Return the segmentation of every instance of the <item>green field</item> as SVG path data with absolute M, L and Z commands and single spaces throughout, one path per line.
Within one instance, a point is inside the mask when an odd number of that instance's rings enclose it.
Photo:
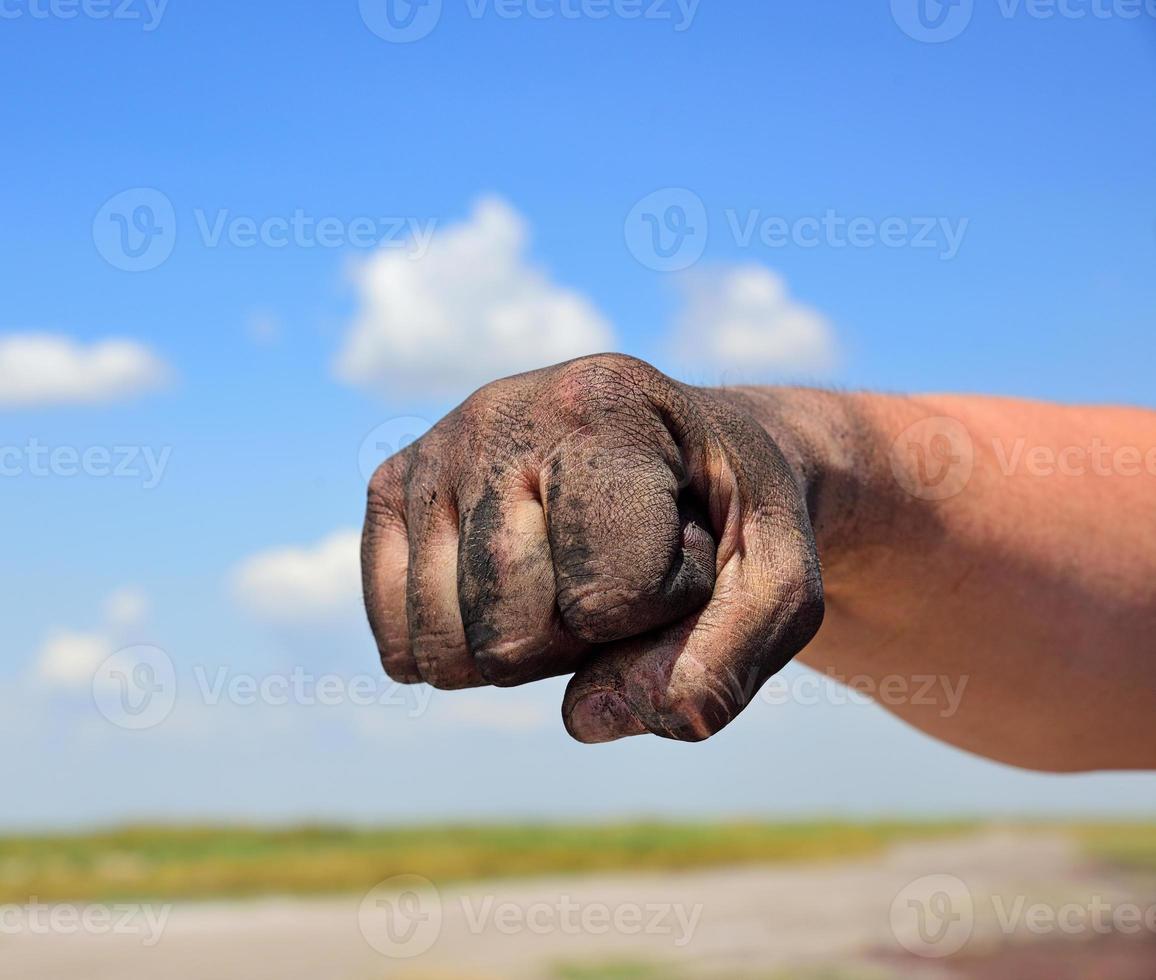
M 966 832 L 971 826 L 964 823 L 811 823 L 789 824 L 751 823 L 717 824 L 639 823 L 603 826 L 516 825 L 451 826 L 367 830 L 333 827 L 313 827 L 276 830 L 233 828 L 130 828 L 88 835 L 0 837 L 0 903 L 13 901 L 108 900 L 232 897 L 266 894 L 323 894 L 363 890 L 394 874 L 420 874 L 438 883 L 481 878 L 610 871 L 666 870 L 739 864 L 840 859 L 872 853 L 898 840 Z
M 1114 823 L 1106 824 L 1074 825 L 1073 829 L 1090 857 L 1102 863 L 1125 869 L 1156 873 L 1156 824 L 1146 823 Z
M 693 824 L 639 823 L 599 826 L 527 825 L 484 825 L 365 829 L 320 826 L 285 829 L 202 827 L 181 828 L 139 827 L 79 835 L 0 837 L 0 902 L 227 898 L 274 894 L 317 894 L 357 892 L 395 874 L 420 874 L 437 883 L 485 878 L 623 871 L 668 871 L 709 866 L 837 860 L 872 854 L 895 842 L 973 832 L 982 826 L 974 822 L 842 822 Z M 1156 872 L 1156 824 L 1048 825 L 1075 835 L 1093 861 Z

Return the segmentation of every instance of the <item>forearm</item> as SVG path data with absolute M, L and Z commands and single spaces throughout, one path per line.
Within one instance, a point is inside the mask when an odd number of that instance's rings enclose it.
M 1140 410 L 1067 407 L 1002 399 L 944 396 L 905 398 L 792 389 L 729 389 L 723 395 L 754 413 L 793 465 L 805 490 L 823 564 L 827 613 L 823 629 L 799 659 L 844 680 L 864 679 L 872 690 L 906 691 L 908 696 L 880 699 L 908 722 L 953 744 L 1001 761 L 1049 771 L 1156 766 L 1156 656 L 1156 415 Z

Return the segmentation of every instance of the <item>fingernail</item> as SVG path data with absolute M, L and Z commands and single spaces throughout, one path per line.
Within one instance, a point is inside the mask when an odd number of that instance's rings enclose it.
M 600 691 L 584 696 L 574 707 L 566 720 L 567 729 L 574 738 L 581 742 L 591 744 L 608 742 L 631 736 L 644 734 L 646 729 L 636 718 L 619 695 L 611 691 Z

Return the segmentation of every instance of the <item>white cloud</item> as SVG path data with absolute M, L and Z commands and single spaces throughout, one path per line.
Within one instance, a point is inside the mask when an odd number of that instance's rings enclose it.
M 683 362 L 697 367 L 736 372 L 748 375 L 760 372 L 805 373 L 822 372 L 831 368 L 837 359 L 837 345 L 831 325 L 821 313 L 790 298 L 785 281 L 779 275 L 759 265 L 704 269 L 688 274 L 683 281 L 686 305 L 677 322 L 675 332 L 676 353 Z
M 64 686 L 78 686 L 91 682 L 95 672 L 102 662 L 114 652 L 113 641 L 104 634 L 56 630 L 50 634 L 41 649 L 37 659 L 37 675 L 48 683 Z
M 108 596 L 102 605 L 102 616 L 99 625 L 92 630 L 52 629 L 36 655 L 35 674 L 41 681 L 54 686 L 82 686 L 90 683 L 97 668 L 110 656 L 130 640 L 130 633 L 141 625 L 148 613 L 148 600 L 142 591 L 132 587 L 124 587 Z
M 94 404 L 125 400 L 164 386 L 171 374 L 167 365 L 149 349 L 133 341 L 114 339 L 99 341 L 86 346 L 67 337 L 49 334 L 27 333 L 0 336 L 0 405 L 20 406 L 64 404 Z
M 362 264 L 355 273 L 362 306 L 335 364 L 338 376 L 346 382 L 396 394 L 459 397 L 496 378 L 613 348 L 615 336 L 609 324 L 584 296 L 553 283 L 544 272 L 528 263 L 524 253 L 528 236 L 525 221 L 505 202 L 492 198 L 479 201 L 468 220 L 437 234 L 419 258 L 403 250 L 382 249 Z
M 104 614 L 107 622 L 111 625 L 122 628 L 130 628 L 139 624 L 146 616 L 148 609 L 148 600 L 142 591 L 133 587 L 126 587 L 116 591 L 106 599 L 104 606 Z
M 234 597 L 253 614 L 274 622 L 297 622 L 330 618 L 354 610 L 361 595 L 360 563 L 359 559 L 360 533 L 355 530 L 339 530 L 311 547 L 292 547 L 262 552 L 242 562 L 233 572 L 232 583 Z

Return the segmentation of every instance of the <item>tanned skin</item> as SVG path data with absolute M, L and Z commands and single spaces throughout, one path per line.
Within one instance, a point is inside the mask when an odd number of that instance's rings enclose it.
M 572 673 L 562 708 L 566 728 L 580 742 L 601 742 L 648 733 L 686 741 L 704 740 L 733 720 L 769 678 L 793 658 L 838 678 L 911 693 L 884 704 L 912 725 L 946 742 L 998 761 L 1046 771 L 1156 768 L 1156 451 L 1156 414 L 1135 409 L 1070 407 L 983 397 L 892 397 L 786 388 L 706 389 L 680 384 L 637 359 L 607 353 L 488 384 L 377 472 L 371 481 L 362 555 L 366 604 L 383 665 L 393 679 L 451 690 L 487 684 L 511 686 Z M 948 678 L 964 694 L 949 712 L 937 699 L 915 696 L 926 677 Z

